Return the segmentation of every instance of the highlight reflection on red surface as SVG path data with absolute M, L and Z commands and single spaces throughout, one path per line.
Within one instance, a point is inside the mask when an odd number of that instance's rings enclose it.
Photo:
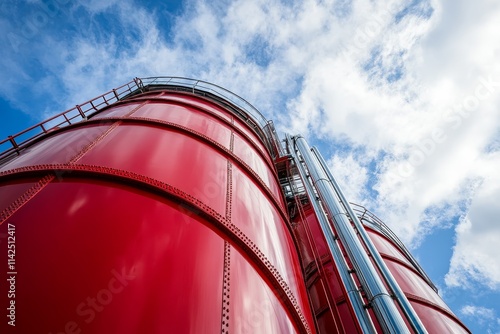
M 0 168 L 0 211 L 16 207 L 0 227 L 0 233 L 6 233 L 8 224 L 15 224 L 17 237 L 16 330 L 21 333 L 169 333 L 262 332 L 315 332 L 297 251 L 285 221 L 286 209 L 271 158 L 253 132 L 230 112 L 208 100 L 181 93 L 155 93 L 113 106 L 85 122 L 54 131 Z M 2 262 L 6 263 L 6 242 L 0 245 Z M 3 322 L 0 326 L 2 332 L 12 329 Z M 4 306 L 8 301 L 2 292 L 0 299 Z M 154 187 L 165 188 L 167 192 L 156 191 Z M 239 254 L 247 248 L 253 254 Z
M 191 92 L 153 91 L 130 96 L 97 113 L 85 121 L 50 131 L 27 146 L 0 167 L 0 260 L 2 264 L 0 302 L 5 311 L 15 299 L 15 310 L 6 310 L 7 315 L 15 313 L 15 328 L 6 321 L 0 322 L 0 333 L 103 333 L 361 333 L 360 318 L 369 317 L 368 324 L 381 333 L 381 326 L 340 238 L 335 237 L 336 254 L 329 248 L 318 220 L 324 213 L 311 207 L 318 194 L 290 190 L 292 186 L 305 187 L 294 168 L 300 163 L 285 154 L 274 159 L 266 147 L 264 130 L 221 98 L 197 95 Z M 372 222 L 365 221 L 365 229 L 378 252 L 429 333 L 467 333 L 466 329 L 451 312 L 407 252 Z M 356 313 L 349 297 L 351 292 L 357 295 L 363 313 Z M 8 247 L 12 248 L 15 233 L 15 264 L 10 267 Z M 354 288 L 347 292 L 341 273 L 347 272 Z M 343 267 L 333 259 L 333 253 L 342 263 Z M 333 235 L 339 235 L 332 224 Z

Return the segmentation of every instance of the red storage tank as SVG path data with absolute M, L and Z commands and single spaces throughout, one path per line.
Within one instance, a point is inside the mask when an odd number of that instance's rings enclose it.
M 238 117 L 228 106 L 189 91 L 154 91 L 131 96 L 96 113 L 85 121 L 62 127 L 43 135 L 1 166 L 0 187 L 1 233 L 8 233 L 10 227 L 15 235 L 15 273 L 15 298 L 7 300 L 7 293 L 1 292 L 2 305 L 15 301 L 15 330 L 20 333 L 262 333 L 315 332 L 299 260 L 288 222 L 288 217 L 271 156 L 257 132 L 255 121 Z M 1 243 L 2 262 L 7 263 L 7 241 Z M 9 329 L 7 322 L 1 321 L 2 333 Z
M 0 302 L 7 311 L 7 320 L 0 323 L 1 333 L 383 333 L 418 333 L 469 332 L 442 301 L 428 278 L 410 254 L 386 226 L 362 207 L 351 208 L 318 153 L 299 137 L 287 137 L 281 143 L 272 124 L 244 99 L 218 86 L 198 80 L 170 77 L 154 77 L 135 80 L 0 142 L 0 219 L 0 258 L 4 266 Z
M 413 257 L 406 249 L 399 239 L 387 227 L 381 220 L 368 210 L 361 206 L 353 204 L 354 209 L 361 219 L 370 238 L 389 269 L 425 326 L 430 332 L 437 333 L 468 333 L 469 331 L 465 326 L 452 312 L 442 299 L 437 292 L 438 290 Z

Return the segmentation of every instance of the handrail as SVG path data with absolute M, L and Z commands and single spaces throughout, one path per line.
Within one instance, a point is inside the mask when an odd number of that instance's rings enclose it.
M 0 141 L 0 164 L 6 158 L 14 154 L 19 154 L 20 150 L 28 145 L 38 138 L 53 130 L 67 126 L 81 121 L 85 121 L 91 115 L 112 104 L 138 92 L 144 92 L 157 86 L 183 87 L 188 88 L 194 93 L 209 93 L 228 102 L 241 110 L 257 125 L 264 129 L 269 126 L 270 122 L 251 104 L 246 100 L 238 95 L 220 86 L 201 80 L 182 77 L 168 76 L 160 76 L 156 77 L 135 78 L 131 81 L 123 85 L 109 91 L 99 96 L 51 117 L 5 139 Z M 273 130 L 264 133 L 272 152 L 273 144 L 278 140 L 273 137 Z
M 175 76 L 160 76 L 156 77 L 151 77 L 141 78 L 141 84 L 144 86 L 145 90 L 154 91 L 156 87 L 159 89 L 171 89 L 175 90 L 178 88 L 188 91 L 191 93 L 207 96 L 213 99 L 220 99 L 226 104 L 233 108 L 237 115 L 253 127 L 264 142 L 267 147 L 274 158 L 281 156 L 281 152 L 277 135 L 272 121 L 268 121 L 262 113 L 250 103 L 240 96 L 218 85 L 205 81 L 201 80 Z
M 129 82 L 83 103 L 53 116 L 18 133 L 0 141 L 0 162 L 5 158 L 12 154 L 19 153 L 20 150 L 25 147 L 36 139 L 51 131 L 85 120 L 92 114 L 116 102 L 142 87 L 139 86 L 140 82 L 137 78 Z
M 240 96 L 218 85 L 202 80 L 173 76 L 160 76 L 156 77 L 149 77 L 141 78 L 142 82 L 145 87 L 148 86 L 158 85 L 179 86 L 191 89 L 193 92 L 197 90 L 208 92 L 224 99 L 232 103 L 236 106 L 244 111 L 258 123 L 261 127 L 265 127 L 268 121 L 261 112 L 260 112 L 251 104 L 246 100 Z

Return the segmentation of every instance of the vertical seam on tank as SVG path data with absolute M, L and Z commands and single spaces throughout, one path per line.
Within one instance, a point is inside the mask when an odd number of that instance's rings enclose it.
M 113 123 L 108 129 L 96 138 L 82 149 L 72 158 L 68 161 L 68 164 L 73 164 L 83 157 L 83 155 L 87 153 L 89 151 L 94 147 L 103 139 L 122 122 L 120 121 L 116 121 L 118 122 Z
M 26 191 L 0 213 L 0 226 L 4 222 L 23 206 L 45 187 L 49 183 L 57 177 L 60 181 L 62 179 L 62 175 L 64 172 L 60 173 L 56 173 L 55 175 L 48 175 L 42 178 L 34 185 Z M 110 126 L 106 131 L 96 138 L 79 152 L 69 160 L 67 164 L 74 164 L 86 153 L 105 137 L 114 129 L 121 123 L 121 121 L 117 121 Z M 129 116 L 135 112 L 141 107 L 147 103 L 146 101 L 136 107 L 124 116 L 125 117 Z
M 230 301 L 230 251 L 231 247 L 229 241 L 224 241 L 224 260 L 223 277 L 223 281 L 222 310 L 221 329 L 221 333 L 229 333 L 229 327 Z
M 223 281 L 222 311 L 221 328 L 221 333 L 228 334 L 230 329 L 229 323 L 230 305 L 229 301 L 230 297 L 230 243 L 226 240 L 224 240 L 224 258 Z M 232 164 L 229 158 L 227 160 L 227 180 L 226 203 L 226 208 L 225 217 L 228 223 L 231 223 L 232 203 Z M 231 130 L 229 149 L 233 153 L 234 139 L 234 132 Z
M 49 183 L 56 177 L 51 174 L 49 174 L 40 179 L 38 182 L 26 191 L 13 202 L 5 209 L 1 212 L 0 217 L 0 225 L 2 224 L 18 210 L 39 192 Z
M 69 160 L 68 164 L 73 164 L 83 157 L 83 155 L 87 153 L 89 151 L 94 147 L 112 131 L 122 122 L 120 121 L 116 121 L 118 122 L 113 123 L 107 130 L 96 138 L 90 143 L 86 146 L 78 153 L 72 158 Z M 146 101 L 139 105 L 134 108 L 129 112 L 123 116 L 125 118 L 130 116 L 148 102 Z
M 194 207 L 194 212 L 199 212 L 207 214 L 221 228 L 227 233 L 228 239 L 243 248 L 244 252 L 250 255 L 252 262 L 259 268 L 264 271 L 264 275 L 269 278 L 268 285 L 274 287 L 273 291 L 276 297 L 282 301 L 297 325 L 297 328 L 300 333 L 312 333 L 308 324 L 295 296 L 292 292 L 290 288 L 277 269 L 253 241 L 234 224 L 229 221 L 221 214 L 198 199 L 167 183 L 162 182 L 143 175 L 132 172 L 103 166 L 89 165 L 47 164 L 26 167 L 22 167 L 4 172 L 0 172 L 0 182 L 3 177 L 8 178 L 19 174 L 30 175 L 36 173 L 66 171 L 89 173 L 99 175 L 99 178 L 106 177 L 112 179 L 118 178 L 141 183 L 146 186 L 150 186 L 153 190 L 157 190 L 182 199 Z M 302 327 L 298 326 L 302 323 Z
M 39 180 L 37 183 L 21 195 L 4 210 L 0 215 L 0 225 L 17 211 L 25 204 L 31 199 L 39 192 L 51 181 L 57 177 L 60 182 L 62 180 L 62 176 L 65 172 L 56 172 L 55 175 L 48 175 Z M 93 147 L 116 127 L 121 122 L 119 121 L 114 123 L 103 133 L 86 146 L 79 152 L 69 160 L 67 164 L 73 164 L 77 161 L 87 152 Z
M 226 209 L 225 216 L 229 223 L 231 221 L 232 209 L 232 196 L 233 192 L 232 173 L 232 163 L 229 158 L 228 160 L 227 158 L 227 181 L 226 202 Z M 229 149 L 233 154 L 234 138 L 234 134 L 232 130 L 231 132 Z

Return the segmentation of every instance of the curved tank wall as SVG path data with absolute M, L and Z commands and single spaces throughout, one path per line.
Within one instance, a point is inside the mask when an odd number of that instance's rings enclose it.
M 0 304 L 7 305 L 14 299 L 16 332 L 27 333 L 342 333 L 382 332 L 385 321 L 403 318 L 402 331 L 415 333 L 414 314 L 429 333 L 468 333 L 467 329 L 440 298 L 432 283 L 397 238 L 381 221 L 362 207 L 356 206 L 352 212 L 332 176 L 327 175 L 343 211 L 336 215 L 326 186 L 319 190 L 310 170 L 328 169 L 320 156 L 304 158 L 309 149 L 293 149 L 293 140 L 287 135 L 282 147 L 269 122 L 247 102 L 221 87 L 197 80 L 169 77 L 134 79 L 135 80 L 0 142 L 0 147 L 11 146 L 0 154 L 0 260 L 10 268 L 2 274 L 10 293 L 0 293 Z M 365 274 L 376 276 L 386 291 L 410 302 L 397 305 L 391 314 L 381 313 L 371 298 Z M 339 234 L 338 227 L 358 229 L 354 237 L 359 245 Z M 367 256 L 367 266 L 359 266 L 358 253 Z M 10 332 L 9 322 L 1 322 L 0 332 Z M 397 303 L 395 298 L 385 298 L 385 306 Z M 357 215 L 361 221 L 345 219 Z
M 291 219 L 296 226 L 294 231 L 297 236 L 298 242 L 298 247 L 305 270 L 305 276 L 306 286 L 310 295 L 311 305 L 314 315 L 315 315 L 319 333 L 363 333 L 357 318 L 352 306 L 349 302 L 346 290 L 339 275 L 338 268 L 334 260 L 330 254 L 327 243 L 322 232 L 316 215 L 308 200 L 303 206 L 298 205 L 296 213 Z M 304 196 L 297 196 L 298 202 L 304 202 Z
M 20 155 L 0 166 L 0 235 L 15 229 L 16 243 L 16 330 L 21 333 L 231 333 L 316 333 L 294 239 L 288 224 L 288 215 L 271 156 L 257 134 L 242 120 L 221 105 L 209 99 L 183 92 L 154 91 L 129 98 L 101 111 L 86 121 L 52 131 L 21 151 Z M 0 243 L 1 260 L 7 264 L 7 242 Z M 0 298 L 3 306 L 9 301 L 3 292 Z M 5 320 L 0 326 L 2 332 L 7 332 Z
M 388 302 L 392 302 L 396 306 L 391 317 L 400 317 L 404 323 L 401 328 L 390 333 L 471 333 L 451 311 L 438 294 L 433 284 L 411 255 L 392 232 L 375 216 L 361 206 L 353 205 L 354 209 L 348 211 L 349 204 L 344 198 L 340 189 L 335 189 L 335 203 L 342 203 L 342 211 L 328 211 L 330 203 L 323 200 L 324 194 L 316 186 L 319 179 L 314 169 L 327 168 L 315 164 L 314 159 L 304 157 L 309 150 L 296 146 L 293 138 L 287 136 L 284 149 L 290 154 L 277 162 L 278 175 L 284 191 L 300 254 L 304 268 L 304 278 L 310 297 L 312 310 L 320 333 L 388 333 L 381 323 L 386 320 L 379 316 L 374 309 L 375 305 L 367 294 L 366 283 L 359 276 L 367 273 L 380 279 L 381 284 L 387 289 Z M 355 231 L 354 237 L 359 241 L 359 248 L 351 240 L 340 237 L 336 224 L 338 217 L 348 217 L 344 222 Z M 353 252 L 366 255 L 373 268 L 356 267 L 351 256 Z M 333 185 L 332 176 L 327 176 L 321 179 Z M 354 223 L 358 216 L 360 224 Z M 351 247 L 351 253 L 347 252 L 347 247 Z
M 470 333 L 466 326 L 459 320 L 442 299 L 433 285 L 423 271 L 404 247 L 398 246 L 399 241 L 395 238 L 389 230 L 370 213 L 365 211 L 365 216 L 361 216 L 365 229 L 385 263 L 404 293 L 427 330 L 430 334 L 449 333 Z

